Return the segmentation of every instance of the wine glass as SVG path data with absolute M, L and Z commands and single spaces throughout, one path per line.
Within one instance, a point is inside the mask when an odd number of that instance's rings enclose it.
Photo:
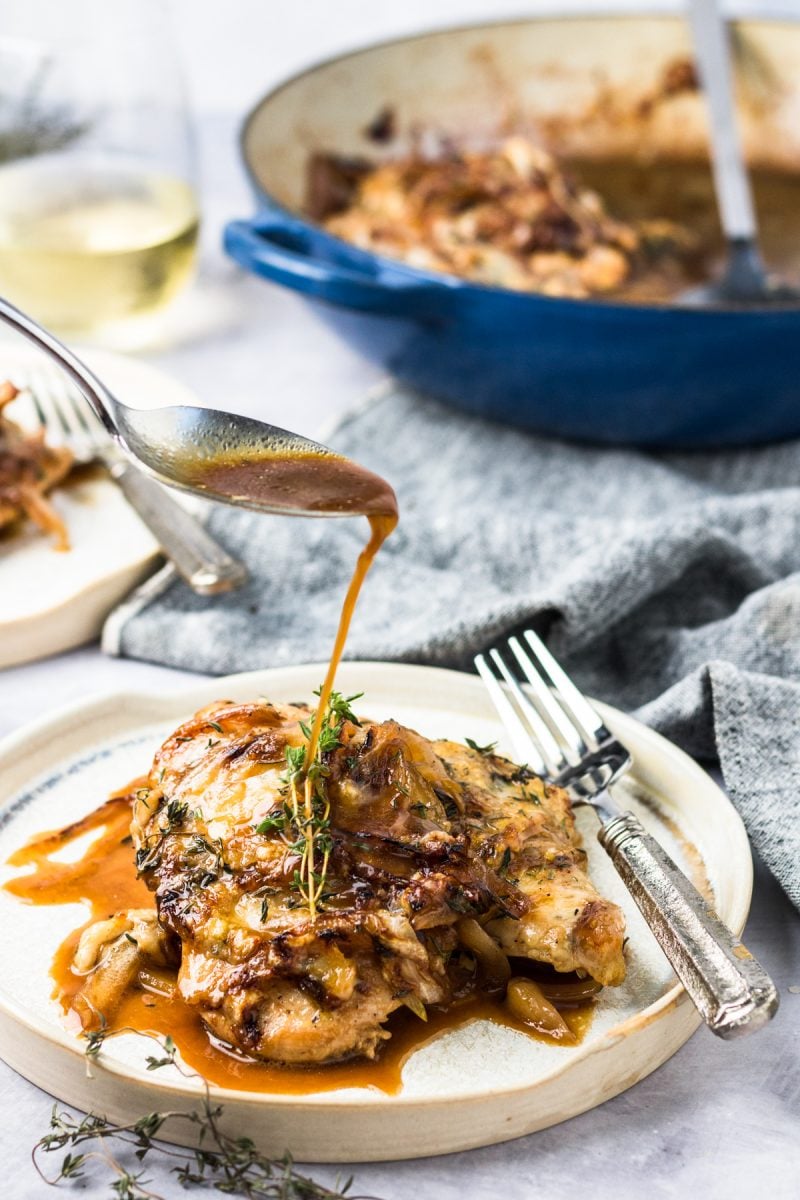
M 4 14 L 0 45 L 0 294 L 48 326 L 67 334 L 77 333 L 113 341 L 141 320 L 158 315 L 191 279 L 195 262 L 199 223 L 191 132 L 168 13 L 160 0 L 25 0 Z

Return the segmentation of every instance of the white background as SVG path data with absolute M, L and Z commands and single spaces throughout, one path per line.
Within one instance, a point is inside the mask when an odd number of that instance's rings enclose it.
M 612 7 L 611 3 L 493 3 L 483 0 L 169 0 L 198 127 L 204 252 L 201 282 L 169 327 L 165 344 L 143 355 L 192 386 L 206 400 L 310 432 L 358 399 L 379 376 L 320 326 L 296 297 L 240 273 L 219 251 L 223 221 L 253 211 L 234 144 L 238 122 L 249 105 L 281 78 L 328 55 L 387 36 L 466 21 L 529 13 Z M 437 1160 L 357 1169 L 356 1190 L 395 1200 L 494 1200 L 498 1195 L 513 1200 L 573 1200 L 577 1190 L 598 1200 L 680 1200 L 697 1195 L 706 1200 L 737 1200 L 767 1192 L 772 1200 L 795 1200 L 800 1193 L 800 1088 L 797 1068 L 800 1036 L 800 995 L 788 992 L 788 985 L 800 985 L 800 939 L 796 915 L 771 879 L 761 872 L 747 939 L 776 975 L 782 991 L 782 1009 L 775 1025 L 751 1041 L 724 1046 L 703 1030 L 666 1066 L 634 1089 L 585 1117 L 507 1146 Z M 5 673 L 0 678 L 0 728 L 4 733 L 60 704 L 105 688 L 177 687 L 187 675 L 162 668 L 104 658 L 94 647 Z M 0 1065 L 4 1194 L 15 1200 L 37 1200 L 45 1193 L 28 1164 L 30 1144 L 46 1127 L 51 1100 Z M 170 1198 L 185 1194 L 164 1176 L 153 1189 Z M 109 1190 L 93 1187 L 77 1194 L 99 1200 Z M 787 0 L 780 9 L 800 15 L 800 0 Z M 629 0 L 613 8 L 638 8 Z
M 662 0 L 656 3 L 633 0 L 465 0 L 253 0 L 168 0 L 179 33 L 192 94 L 207 109 L 243 109 L 271 85 L 306 65 L 348 49 L 424 29 L 542 13 L 563 14 L 593 10 L 605 11 L 682 10 L 681 0 Z M 725 3 L 724 7 L 738 13 L 799 14 L 798 0 L 748 0 L 742 3 Z

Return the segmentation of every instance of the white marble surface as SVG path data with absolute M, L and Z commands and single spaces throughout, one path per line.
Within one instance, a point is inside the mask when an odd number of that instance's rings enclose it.
M 397 1200 L 416 1194 L 428 1200 L 489 1200 L 501 1193 L 510 1200 L 536 1195 L 547 1200 L 572 1200 L 578 1188 L 600 1200 L 669 1200 L 691 1196 L 731 1200 L 767 1191 L 772 1200 L 793 1200 L 800 1195 L 800 991 L 800 952 L 800 920 L 769 876 L 759 869 L 747 941 L 772 972 L 781 991 L 782 1008 L 772 1027 L 742 1044 L 723 1044 L 702 1029 L 667 1065 L 626 1094 L 565 1125 L 504 1146 L 434 1160 L 356 1167 L 355 1191 Z M 179 26 L 192 96 L 201 110 L 201 182 L 205 217 L 203 269 L 200 284 L 169 322 L 165 343 L 144 353 L 215 403 L 264 416 L 311 434 L 375 383 L 378 376 L 315 321 L 296 298 L 238 273 L 217 250 L 223 219 L 250 212 L 250 199 L 236 160 L 234 114 L 284 73 L 346 46 L 432 24 L 443 25 L 493 12 L 486 0 L 409 0 L 402 6 L 363 0 L 305 0 L 299 5 L 276 0 L 229 0 L 224 7 L 171 0 Z M 188 675 L 152 666 L 106 659 L 93 647 L 0 674 L 0 728 L 5 732 L 86 692 L 142 686 L 178 687 Z M 51 1100 L 0 1064 L 0 1133 L 5 1197 L 32 1200 L 46 1193 L 29 1164 L 30 1145 L 46 1129 Z M 151 1168 L 152 1190 L 168 1198 L 184 1194 L 175 1182 Z M 503 7 L 508 14 L 560 6 L 509 1 Z M 108 1188 L 90 1185 L 77 1193 L 91 1198 L 111 1195 Z

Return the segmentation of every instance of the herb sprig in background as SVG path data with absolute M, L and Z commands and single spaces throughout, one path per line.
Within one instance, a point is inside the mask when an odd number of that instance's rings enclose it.
M 204 1093 L 200 1108 L 191 1112 L 171 1111 L 152 1112 L 125 1126 L 93 1113 L 80 1118 L 54 1104 L 49 1131 L 36 1144 L 31 1155 L 40 1178 L 51 1186 L 101 1177 L 108 1179 L 108 1196 L 117 1200 L 171 1200 L 164 1194 L 151 1189 L 147 1173 L 148 1162 L 171 1164 L 171 1172 L 179 1184 L 188 1189 L 208 1189 L 249 1200 L 376 1200 L 368 1197 L 354 1197 L 350 1192 L 352 1177 L 329 1188 L 298 1171 L 289 1152 L 275 1159 L 260 1152 L 251 1138 L 230 1136 L 221 1126 L 224 1106 L 212 1103 L 208 1085 L 203 1079 Z M 161 1054 L 147 1057 L 147 1070 L 156 1070 L 168 1065 L 176 1067 L 185 1078 L 200 1078 L 176 1061 L 176 1046 L 170 1037 L 163 1040 L 142 1033 L 158 1044 Z M 167 1122 L 183 1122 L 196 1130 L 196 1149 L 183 1149 L 155 1140 Z M 87 1040 L 86 1056 L 89 1063 L 97 1061 L 107 1033 L 94 1032 Z M 57 1174 L 48 1174 L 41 1163 L 44 1155 L 64 1153 Z

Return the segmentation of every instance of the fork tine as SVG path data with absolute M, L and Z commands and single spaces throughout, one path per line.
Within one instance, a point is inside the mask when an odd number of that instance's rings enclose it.
M 558 700 L 550 690 L 544 677 L 538 670 L 516 637 L 510 637 L 508 644 L 529 684 L 533 695 L 533 702 L 544 720 L 551 725 L 556 736 L 564 743 L 568 750 L 577 759 L 587 752 L 588 746 L 580 730 L 565 712 Z
M 75 390 L 60 371 L 53 374 L 51 381 L 51 393 L 54 404 L 67 428 L 73 446 L 80 457 L 91 458 L 95 451 L 92 441 L 92 432 L 87 422 L 83 419 L 80 405 L 76 403 Z
M 527 629 L 523 635 L 536 661 L 549 679 L 554 693 L 564 711 L 580 731 L 590 746 L 602 741 L 610 735 L 599 715 L 593 708 L 560 666 L 544 644 L 533 631 Z
M 496 678 L 484 655 L 477 655 L 474 660 L 474 664 L 486 687 L 506 730 L 509 734 L 516 756 L 521 760 L 526 761 L 533 771 L 540 775 L 547 775 L 547 768 L 532 739 L 531 734 L 501 685 Z
M 50 385 L 51 373 L 33 367 L 25 374 L 25 387 L 30 396 L 37 416 L 46 430 L 51 441 L 63 443 L 69 438 L 69 430 L 53 398 Z
M 69 408 L 76 425 L 82 429 L 88 438 L 95 438 L 102 427 L 99 421 L 75 385 L 69 380 L 61 376 L 60 381 L 60 390 L 64 405 Z
M 58 427 L 64 432 L 64 440 L 79 461 L 88 462 L 94 460 L 97 454 L 96 440 L 90 427 L 81 417 L 80 408 L 74 403 L 74 390 L 61 371 L 46 371 L 38 375 L 37 390 L 41 404 L 48 419 L 48 429 L 51 421 L 58 421 Z
M 31 407 L 38 423 L 46 432 L 49 427 L 48 424 L 47 415 L 40 401 L 38 388 L 30 382 L 28 374 L 22 381 L 22 389 L 29 399 Z
M 511 672 L 499 651 L 495 647 L 489 651 L 489 656 L 512 694 L 521 715 L 523 723 L 527 726 L 529 739 L 533 741 L 543 760 L 549 774 L 555 775 L 570 765 L 558 743 L 547 725 L 522 689 L 515 675 Z

